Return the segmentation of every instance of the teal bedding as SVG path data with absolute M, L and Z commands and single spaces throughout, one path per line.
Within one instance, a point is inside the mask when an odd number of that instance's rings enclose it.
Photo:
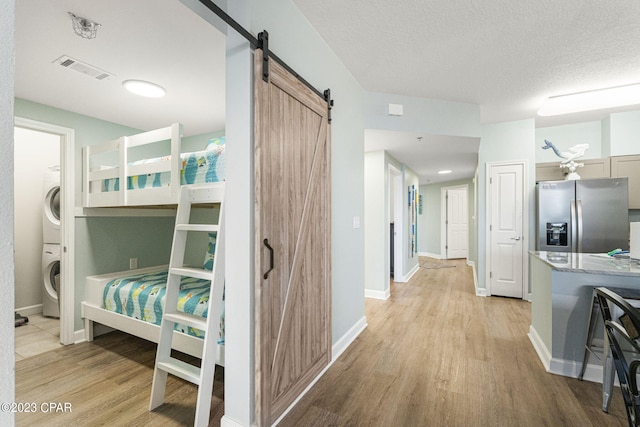
M 110 281 L 106 286 L 103 293 L 103 307 L 107 310 L 121 314 L 158 325 L 161 323 L 168 272 L 165 271 L 135 275 Z M 206 280 L 187 277 L 182 277 L 178 299 L 178 311 L 199 316 L 206 318 L 208 314 L 208 304 L 210 289 L 210 281 Z M 204 331 L 176 323 L 175 330 L 200 338 L 204 337 Z M 219 344 L 224 344 L 224 305 L 219 326 Z
M 197 184 L 224 181 L 225 173 L 225 147 L 223 138 L 215 139 L 216 143 L 211 143 L 205 150 L 189 153 L 181 153 L 180 185 Z M 170 186 L 170 172 L 160 172 L 145 175 L 127 176 L 127 189 L 131 190 L 138 189 L 152 188 Z M 120 186 L 119 178 L 103 180 L 103 191 L 119 191 Z M 142 160 L 130 163 L 130 165 L 136 165 L 166 161 L 170 160 L 170 156 Z

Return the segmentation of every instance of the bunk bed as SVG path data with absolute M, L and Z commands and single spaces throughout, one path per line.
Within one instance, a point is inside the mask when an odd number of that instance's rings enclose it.
M 224 138 L 213 138 L 202 151 L 181 153 L 182 125 L 175 124 L 168 127 L 121 138 L 106 143 L 85 147 L 83 151 L 83 208 L 133 207 L 177 205 L 179 199 L 181 185 L 209 186 L 213 188 L 224 185 Z M 88 342 L 94 339 L 94 322 L 158 343 L 159 338 L 168 266 L 163 265 L 139 269 L 89 276 L 85 278 L 84 300 L 80 306 L 85 325 L 85 335 Z M 211 316 L 219 317 L 218 342 L 215 363 L 224 367 L 224 300 L 223 283 L 216 283 L 212 288 L 209 281 L 191 282 L 187 280 L 180 285 L 184 291 L 179 301 L 178 310 L 204 317 Z M 202 357 L 203 343 L 203 332 L 177 325 L 173 335 L 173 348 L 196 357 Z M 202 268 L 211 270 L 215 248 L 215 234 L 210 234 Z M 209 291 L 217 301 L 213 301 L 211 314 L 204 309 L 209 298 Z
M 181 185 L 219 182 L 224 180 L 225 164 L 225 137 L 211 139 L 201 151 L 183 153 L 181 144 L 182 126 L 178 123 L 167 127 L 130 136 L 125 136 L 109 142 L 83 147 L 83 183 L 82 192 L 83 208 L 104 207 L 120 207 L 166 205 L 175 205 L 178 201 Z

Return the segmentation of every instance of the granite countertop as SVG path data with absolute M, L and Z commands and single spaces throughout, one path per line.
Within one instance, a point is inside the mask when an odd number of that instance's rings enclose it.
M 569 253 L 563 252 L 529 251 L 531 255 L 536 257 L 558 271 L 597 274 L 613 275 L 636 276 L 640 278 L 640 260 L 623 257 L 612 257 L 605 254 Z

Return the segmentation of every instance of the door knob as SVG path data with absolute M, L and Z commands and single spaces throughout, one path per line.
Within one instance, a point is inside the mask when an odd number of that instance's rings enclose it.
M 518 237 L 511 237 L 511 240 L 514 240 L 519 241 L 520 240 L 520 236 L 516 236 Z

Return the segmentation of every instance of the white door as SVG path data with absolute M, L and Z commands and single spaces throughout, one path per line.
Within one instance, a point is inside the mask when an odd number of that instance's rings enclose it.
M 447 258 L 467 258 L 468 254 L 468 234 L 469 230 L 468 217 L 468 202 L 467 187 L 451 189 L 447 190 L 447 210 L 446 221 L 447 237 L 446 250 Z
M 490 213 L 489 218 L 490 222 L 489 231 L 490 246 L 488 263 L 489 267 L 489 274 L 490 294 L 495 295 L 519 298 L 523 298 L 524 270 L 523 216 L 524 208 L 524 164 L 505 164 L 503 165 L 490 165 L 489 180 Z

